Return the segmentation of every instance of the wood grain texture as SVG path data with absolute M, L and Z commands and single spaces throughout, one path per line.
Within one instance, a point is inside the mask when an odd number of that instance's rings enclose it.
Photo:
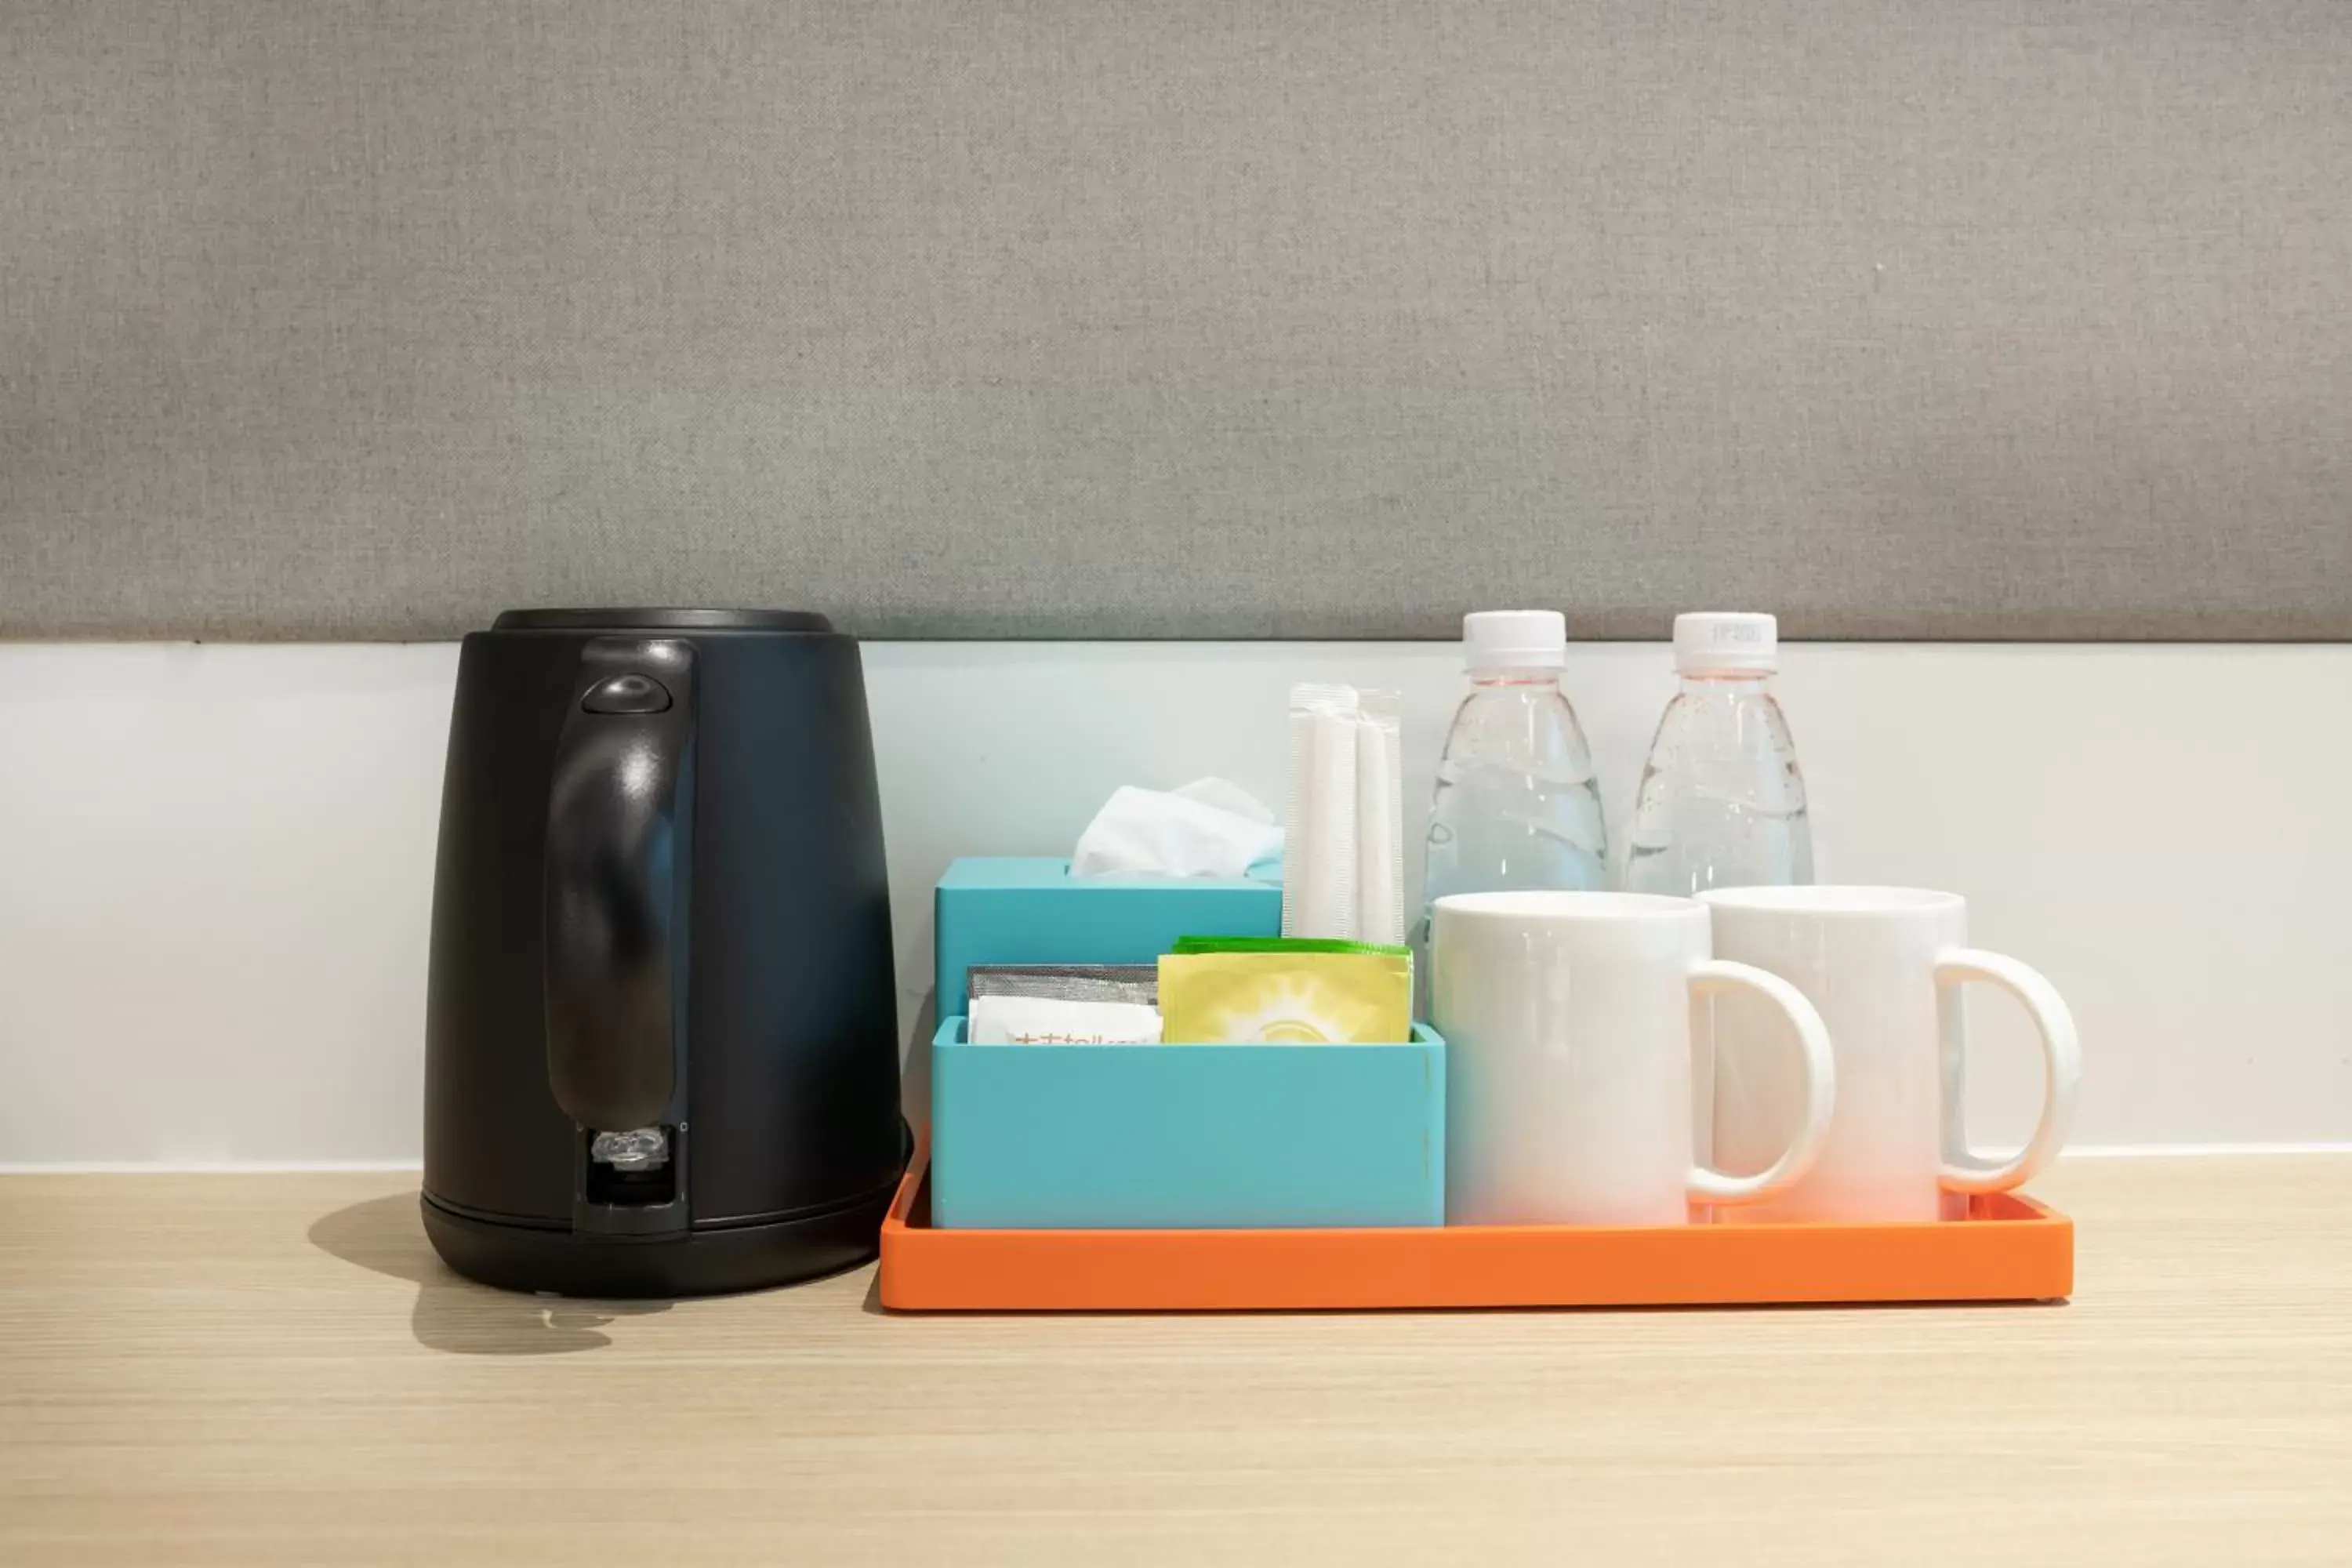
M 2342 1563 L 2352 1546 L 2352 1158 L 2070 1163 L 2039 1190 L 2079 1219 L 2079 1294 L 2068 1307 L 1318 1316 L 894 1318 L 874 1308 L 869 1268 L 787 1292 L 663 1307 L 554 1303 L 478 1289 L 445 1273 L 421 1238 L 410 1181 L 395 1175 L 26 1177 L 0 1180 L 0 1562 L 13 1563 Z

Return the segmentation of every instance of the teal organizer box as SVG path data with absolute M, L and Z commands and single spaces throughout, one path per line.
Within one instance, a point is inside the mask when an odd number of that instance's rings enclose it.
M 1370 1045 L 971 1046 L 960 1016 L 945 1019 L 933 1043 L 930 1222 L 942 1228 L 1024 1229 L 1290 1228 L 1434 1226 L 1444 1224 L 1445 1044 L 1436 1033 L 1418 1025 L 1412 1042 Z
M 974 964 L 1150 964 L 1185 935 L 1279 936 L 1282 896 L 1278 879 L 1070 878 L 1066 859 L 1021 858 L 956 859 L 937 885 L 935 895 L 935 966 L 939 1016 L 945 1018 L 966 1012 L 967 971 Z

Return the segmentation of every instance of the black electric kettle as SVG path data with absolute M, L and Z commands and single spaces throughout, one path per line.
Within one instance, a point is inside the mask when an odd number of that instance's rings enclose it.
M 464 640 L 450 730 L 433 907 L 426 1031 L 424 1224 L 436 1250 L 457 1270 L 493 1285 L 577 1296 L 679 1295 L 772 1285 L 868 1258 L 908 1152 L 898 1099 L 890 921 L 877 794 L 857 646 L 817 614 L 706 610 L 511 611 Z

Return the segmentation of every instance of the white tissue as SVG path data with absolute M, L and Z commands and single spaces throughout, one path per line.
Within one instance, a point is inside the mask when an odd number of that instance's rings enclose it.
M 1122 786 L 1111 795 L 1079 838 L 1072 857 L 1071 874 L 1078 879 L 1153 874 L 1174 877 L 1240 877 L 1252 865 L 1279 853 L 1285 837 L 1270 809 L 1240 787 L 1222 779 L 1205 778 L 1170 792 Z

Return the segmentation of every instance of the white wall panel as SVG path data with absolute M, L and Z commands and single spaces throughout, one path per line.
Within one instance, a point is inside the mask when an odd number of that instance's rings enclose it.
M 434 832 L 453 646 L 0 646 L 0 1163 L 413 1160 L 417 1152 L 423 994 Z M 1824 876 L 1948 886 L 1971 897 L 1975 939 L 2044 967 L 2081 1015 L 2088 1063 L 2080 1144 L 2352 1141 L 2352 647 L 1792 646 L 1782 686 L 1813 788 Z M 1460 678 L 1445 645 L 878 644 L 867 647 L 908 1017 L 929 974 L 929 883 L 956 852 L 1061 852 L 1110 787 L 1221 773 L 1279 801 L 1286 687 L 1311 675 L 1398 686 L 1406 695 L 1408 800 L 1425 801 L 1439 734 Z M 1577 647 L 1569 682 L 1601 758 L 1613 823 L 1622 817 L 1671 673 L 1659 646 Z M 1988 1142 L 2015 1139 L 2033 1092 L 2032 1051 L 1998 1003 L 1979 1014 L 1976 1121 Z

